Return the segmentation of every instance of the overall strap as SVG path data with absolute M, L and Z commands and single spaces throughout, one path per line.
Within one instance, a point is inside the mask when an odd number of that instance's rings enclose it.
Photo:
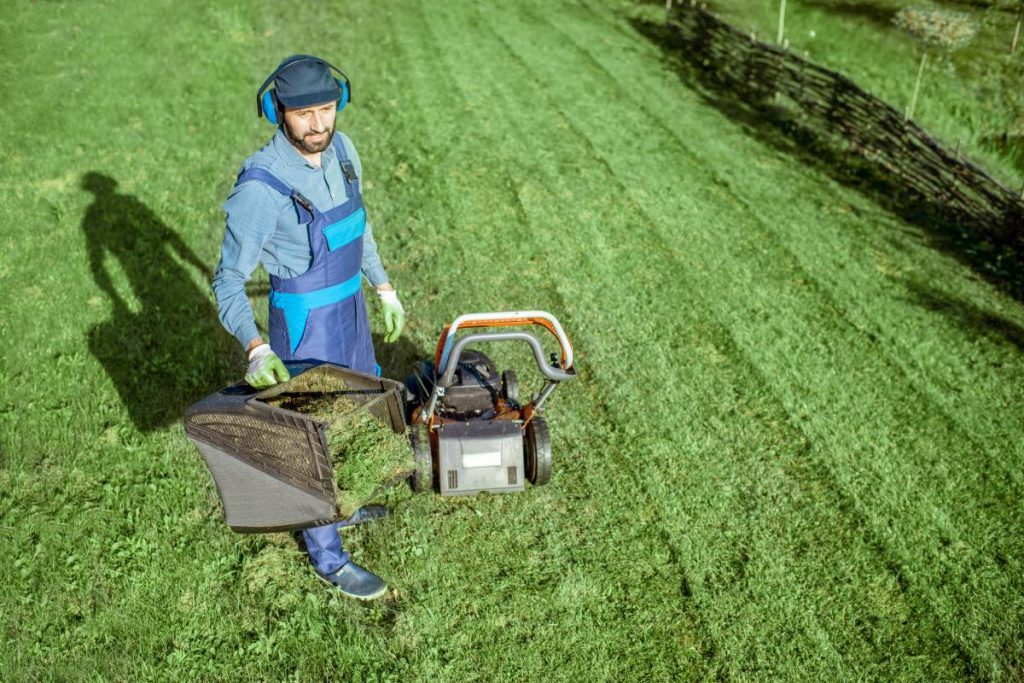
M 357 193 L 359 190 L 359 178 L 356 173 L 355 168 L 346 151 L 340 136 L 335 134 L 332 141 L 332 147 L 334 148 L 346 185 L 346 191 L 349 196 L 353 196 L 348 191 L 349 187 L 353 188 Z
M 264 168 L 252 166 L 240 172 L 235 183 L 235 188 L 247 181 L 256 181 L 264 184 L 292 200 L 295 205 L 301 223 L 309 223 L 314 217 L 314 208 L 311 202 L 300 193 L 289 186 Z

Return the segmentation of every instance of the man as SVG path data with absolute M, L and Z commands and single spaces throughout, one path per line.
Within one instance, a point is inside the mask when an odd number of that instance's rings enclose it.
M 349 102 L 350 82 L 334 78 L 329 62 L 307 55 L 296 55 L 284 60 L 257 93 L 258 111 L 279 127 L 269 143 L 246 160 L 224 207 L 227 215 L 221 260 L 212 279 L 221 321 L 246 349 L 249 363 L 245 381 L 260 389 L 290 378 L 283 360 L 322 360 L 379 376 L 361 285 L 361 275 L 371 282 L 380 298 L 387 342 L 396 341 L 404 324 L 404 311 L 381 263 L 360 193 L 361 164 L 352 142 L 335 128 L 336 114 Z M 387 514 L 383 508 L 365 508 L 345 522 L 303 530 L 303 536 L 316 574 L 348 596 L 366 600 L 381 596 L 388 586 L 381 578 L 354 563 L 343 550 L 338 528 Z M 259 262 L 271 275 L 269 345 L 259 336 L 244 285 Z

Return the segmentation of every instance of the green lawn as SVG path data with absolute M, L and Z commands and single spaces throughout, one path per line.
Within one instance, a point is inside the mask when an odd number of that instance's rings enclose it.
M 320 2 L 11 2 L 0 10 L 5 135 L 0 141 L 1 281 L 0 477 L 0 681 L 194 679 L 403 681 L 1010 680 L 1024 678 L 1024 307 L 868 197 L 786 153 L 678 75 L 636 21 L 657 21 L 659 6 L 526 0 L 504 3 Z M 556 468 L 551 485 L 514 496 L 445 499 L 395 490 L 391 518 L 344 535 L 354 558 L 391 582 L 388 598 L 366 605 L 339 598 L 317 581 L 287 535 L 239 536 L 226 529 L 212 479 L 180 427 L 183 407 L 241 374 L 243 355 L 218 322 L 208 283 L 223 232 L 222 204 L 242 160 L 273 133 L 254 113 L 253 91 L 283 55 L 318 53 L 348 70 L 356 99 L 338 122 L 360 148 L 374 233 L 410 316 L 403 340 L 377 349 L 386 374 L 400 378 L 416 358 L 430 355 L 442 325 L 463 312 L 537 307 L 556 313 L 577 345 L 580 379 L 559 389 L 550 404 Z M 503 366 L 517 367 L 522 384 L 538 381 L 525 352 L 493 349 Z M 265 320 L 265 277 L 252 298 Z

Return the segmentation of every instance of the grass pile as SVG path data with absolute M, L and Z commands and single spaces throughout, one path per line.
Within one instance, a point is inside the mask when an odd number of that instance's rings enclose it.
M 978 31 L 978 23 L 967 14 L 962 12 L 953 12 L 915 7 L 907 7 L 898 11 L 893 19 L 893 24 L 916 36 L 929 45 L 934 45 L 947 49 L 955 49 L 966 45 L 974 38 Z
M 268 404 L 307 415 L 315 420 L 327 423 L 327 445 L 334 469 L 337 488 L 336 502 L 340 516 L 348 517 L 372 499 L 381 488 L 412 472 L 415 466 L 410 446 L 404 434 L 395 433 L 389 425 L 364 409 L 365 404 L 353 399 L 353 395 L 359 395 L 363 390 L 349 387 L 342 378 L 313 369 L 280 386 L 278 392 L 264 400 Z
M 328 435 L 328 444 L 334 461 L 338 493 L 337 502 L 340 514 L 347 517 L 371 499 L 380 488 L 412 472 L 415 466 L 410 445 L 404 434 L 397 434 L 388 426 L 367 412 L 358 412 L 347 419 L 343 428 L 332 428 Z

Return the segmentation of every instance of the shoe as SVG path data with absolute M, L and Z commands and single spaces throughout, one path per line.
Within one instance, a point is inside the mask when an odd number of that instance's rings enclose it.
M 387 583 L 378 576 L 350 561 L 336 572 L 329 575 L 324 575 L 314 572 L 322 580 L 329 584 L 338 588 L 345 596 L 363 600 L 371 600 L 381 596 L 387 591 Z
M 349 518 L 336 524 L 337 528 L 343 528 L 352 526 L 385 518 L 390 514 L 388 508 L 378 505 L 369 505 L 360 508 Z

